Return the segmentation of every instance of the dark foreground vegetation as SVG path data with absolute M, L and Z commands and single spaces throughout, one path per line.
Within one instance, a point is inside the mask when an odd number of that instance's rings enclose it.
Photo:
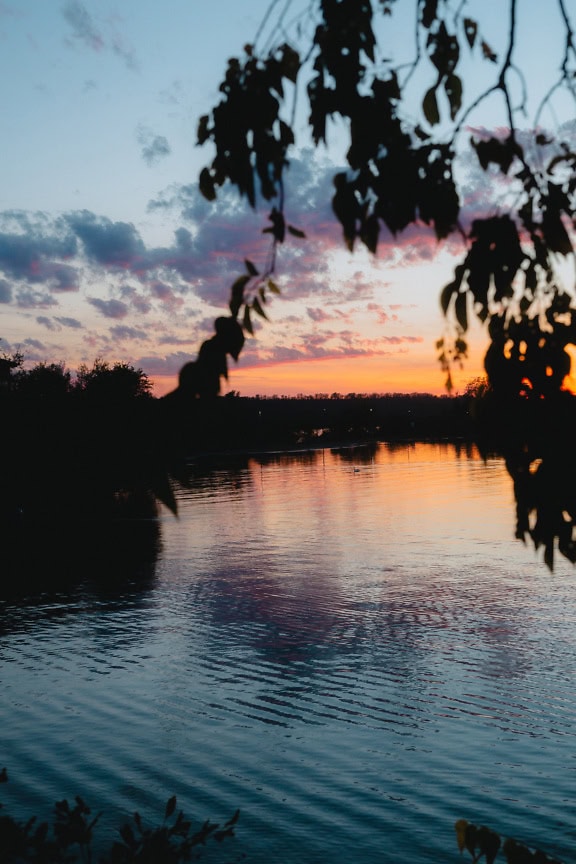
M 183 812 L 176 809 L 177 801 L 175 795 L 167 801 L 161 822 L 154 826 L 146 825 L 138 812 L 118 829 L 118 839 L 112 842 L 110 848 L 96 859 L 94 852 L 95 840 L 100 814 L 94 815 L 84 800 L 78 795 L 72 805 L 66 800 L 55 802 L 51 822 L 38 820 L 33 816 L 21 822 L 7 815 L 0 815 L 0 860 L 5 864 L 23 864 L 29 862 L 48 864 L 67 864 L 97 861 L 101 864 L 178 864 L 204 857 L 214 842 L 219 843 L 235 836 L 235 827 L 241 814 L 239 810 L 223 825 L 207 820 L 195 828 Z M 557 860 L 538 850 L 533 850 L 513 838 L 505 838 L 485 826 L 477 826 L 461 818 L 455 824 L 457 845 L 461 853 L 467 850 L 474 863 L 484 858 L 486 864 L 493 864 L 497 856 L 506 860 L 507 864 L 561 864 Z M 6 768 L 0 770 L 0 783 L 8 781 Z
M 212 842 L 222 843 L 226 839 L 234 836 L 234 829 L 239 817 L 239 810 L 223 825 L 207 820 L 194 828 L 191 821 L 182 812 L 176 810 L 177 800 L 174 795 L 167 801 L 162 821 L 156 826 L 147 826 L 136 811 L 131 820 L 118 828 L 118 839 L 113 842 L 108 851 L 96 859 L 93 852 L 100 814 L 94 815 L 84 800 L 78 795 L 71 806 L 66 799 L 55 803 L 51 823 L 31 817 L 25 821 L 18 821 L 7 815 L 0 815 L 0 860 L 5 864 L 18 864 L 22 862 L 36 862 L 44 864 L 67 864 L 71 862 L 90 862 L 98 860 L 99 864 L 173 864 L 198 859 Z M 0 771 L 0 783 L 8 780 L 6 769 Z

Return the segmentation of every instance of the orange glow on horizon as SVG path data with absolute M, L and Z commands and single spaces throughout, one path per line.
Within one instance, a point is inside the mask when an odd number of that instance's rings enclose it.
M 339 393 L 343 395 L 350 393 L 426 393 L 446 396 L 445 377 L 435 358 L 434 353 L 431 349 L 427 354 L 414 355 L 410 354 L 380 355 L 345 358 L 318 359 L 247 367 L 231 366 L 227 389 L 237 391 L 243 396 L 289 396 Z M 468 381 L 484 374 L 481 360 L 467 360 L 463 370 L 457 369 L 453 370 L 454 393 L 462 392 Z M 176 377 L 153 377 L 155 396 L 161 396 L 178 386 Z

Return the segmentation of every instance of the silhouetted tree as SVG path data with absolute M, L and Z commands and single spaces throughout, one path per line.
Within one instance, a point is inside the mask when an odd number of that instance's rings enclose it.
M 15 371 L 22 367 L 24 360 L 24 356 L 21 352 L 17 351 L 11 354 L 4 352 L 0 355 L 0 390 L 10 389 L 14 385 L 15 377 Z
M 57 399 L 64 397 L 70 392 L 71 384 L 71 373 L 66 368 L 64 363 L 50 363 L 40 362 L 28 370 L 20 369 L 15 376 L 15 387 L 18 392 L 30 398 Z
M 118 362 L 112 365 L 98 357 L 90 368 L 83 363 L 78 369 L 74 388 L 77 393 L 81 393 L 92 400 L 101 401 L 110 404 L 125 402 L 134 399 L 146 398 L 151 396 L 152 386 L 148 376 L 142 370 L 124 362 Z

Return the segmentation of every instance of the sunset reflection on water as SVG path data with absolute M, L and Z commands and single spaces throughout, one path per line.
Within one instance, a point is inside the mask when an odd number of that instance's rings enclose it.
M 533 549 L 515 541 L 512 484 L 501 459 L 481 460 L 474 449 L 446 444 L 411 444 L 245 456 L 217 468 L 191 464 L 189 486 L 178 490 L 179 516 L 162 515 L 162 548 L 153 580 L 139 592 L 94 595 L 88 585 L 75 599 L 5 605 L 0 650 L 4 700 L 0 710 L 0 743 L 15 782 L 8 801 L 20 807 L 82 792 L 95 809 L 155 812 L 170 794 L 177 794 L 180 806 L 199 817 L 227 818 L 240 805 L 242 813 L 232 856 L 245 853 L 252 862 L 323 862 L 331 860 L 430 862 L 459 860 L 452 825 L 458 817 L 485 824 L 565 857 L 573 844 L 572 797 L 576 772 L 576 706 L 571 680 L 576 664 L 576 585 L 572 569 L 564 562 L 550 575 Z

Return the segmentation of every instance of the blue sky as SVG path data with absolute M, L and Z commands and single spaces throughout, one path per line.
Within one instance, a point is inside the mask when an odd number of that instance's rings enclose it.
M 214 207 L 203 201 L 196 189 L 197 176 L 211 153 L 195 146 L 197 119 L 215 104 L 226 59 L 252 40 L 269 5 L 268 0 L 163 0 L 0 0 L 0 132 L 3 156 L 0 175 L 0 348 L 23 350 L 29 362 L 65 360 L 72 369 L 99 356 L 137 363 L 156 380 L 158 393 L 173 386 L 179 366 L 195 356 L 201 341 L 211 335 L 213 318 L 225 311 L 229 287 L 246 256 L 259 263 L 267 251 L 260 233 L 267 209 L 252 215 L 233 191 L 222 194 Z M 279 277 L 283 293 L 269 308 L 270 321 L 259 328 L 233 371 L 229 386 L 247 395 L 255 392 L 443 391 L 433 345 L 444 329 L 438 306 L 439 289 L 451 278 L 457 241 L 437 247 L 428 231 L 411 230 L 397 242 L 385 238 L 376 260 L 360 248 L 352 255 L 346 252 L 330 211 L 331 177 L 339 157 L 337 134 L 331 152 L 297 151 L 290 172 L 287 207 L 290 220 L 306 230 L 308 238 L 281 251 Z M 521 0 L 522 26 L 518 60 L 529 70 L 530 115 L 557 73 L 559 44 L 554 2 L 543 16 L 538 4 Z M 502 0 L 468 3 L 483 23 L 485 37 L 499 54 L 505 31 Z M 389 44 L 412 55 L 405 12 L 414 5 L 400 0 Z M 483 204 L 484 188 L 482 174 L 465 156 L 461 175 L 474 206 Z M 469 122 L 474 126 L 497 127 L 506 122 L 499 103 L 490 99 Z M 474 350 L 459 383 L 480 373 L 483 337 L 478 327 L 473 333 Z M 559 99 L 543 121 L 557 125 L 572 119 L 573 106 Z M 479 92 L 490 69 L 481 68 L 469 82 Z M 567 0 L 567 9 L 576 14 L 576 0 Z M 421 92 L 422 80 L 414 80 L 414 92 Z

